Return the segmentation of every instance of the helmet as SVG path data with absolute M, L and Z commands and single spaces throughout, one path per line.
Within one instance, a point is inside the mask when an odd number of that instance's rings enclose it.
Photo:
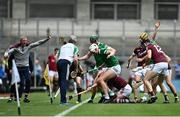
M 90 37 L 90 41 L 91 43 L 95 43 L 98 39 L 99 37 L 96 35 L 91 35 Z
M 74 43 L 74 45 L 77 41 L 77 36 L 74 35 L 70 35 L 68 43 L 69 42 L 70 43 Z
M 73 35 L 70 35 L 70 39 L 71 39 L 77 42 L 77 36 Z
M 139 37 L 142 41 L 143 39 L 143 41 L 148 40 L 148 34 L 146 32 L 142 32 Z
M 8 57 L 8 52 L 5 52 L 4 55 L 4 57 Z
M 89 50 L 90 52 L 94 52 L 98 49 L 98 45 L 94 43 L 95 44 L 92 44 L 89 48 Z

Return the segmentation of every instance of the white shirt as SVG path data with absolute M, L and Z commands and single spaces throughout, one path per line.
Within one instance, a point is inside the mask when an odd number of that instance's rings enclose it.
M 74 57 L 74 56 L 78 54 L 78 49 L 76 45 L 75 47 L 75 45 L 71 43 L 66 43 L 68 44 L 63 45 L 60 50 L 60 54 L 58 58 L 58 60 L 61 59 L 65 59 L 71 62 L 72 64 Z

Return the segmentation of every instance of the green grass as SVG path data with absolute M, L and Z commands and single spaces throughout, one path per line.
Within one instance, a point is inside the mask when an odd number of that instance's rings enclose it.
M 92 104 L 85 104 L 67 114 L 67 116 L 152 116 L 156 115 L 161 116 L 180 116 L 180 104 L 175 104 L 174 101 L 172 94 L 169 94 L 171 102 L 170 104 L 163 104 L 163 99 L 162 95 L 158 95 L 158 101 L 154 104 L 97 104 L 98 98 L 94 101 L 96 103 Z M 21 100 L 21 112 L 23 116 L 53 116 L 58 114 L 69 108 L 77 104 L 75 104 L 76 98 L 70 101 L 71 105 L 69 106 L 65 106 L 59 105 L 59 97 L 58 97 L 54 100 L 53 104 L 50 104 L 50 102 L 49 98 L 46 93 L 31 93 L 30 97 L 31 101 L 30 103 L 25 103 Z M 7 104 L 7 100 L 0 100 L 0 116 L 17 116 L 17 106 L 16 102 L 8 103 Z M 87 99 L 90 95 L 89 94 L 85 94 L 84 96 L 83 94 L 83 100 Z

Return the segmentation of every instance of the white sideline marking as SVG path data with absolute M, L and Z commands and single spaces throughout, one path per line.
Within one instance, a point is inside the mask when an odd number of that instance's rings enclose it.
M 74 106 L 73 106 L 70 108 L 54 116 L 55 117 L 62 117 L 66 115 L 72 111 L 79 107 L 85 103 L 86 103 L 90 100 L 88 99 L 84 101 Z

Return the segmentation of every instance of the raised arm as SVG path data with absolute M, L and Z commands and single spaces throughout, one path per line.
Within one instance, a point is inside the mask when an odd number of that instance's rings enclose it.
M 160 21 L 158 21 L 155 23 L 155 27 L 153 35 L 152 35 L 151 39 L 155 40 L 156 36 L 157 33 L 160 26 Z
M 46 42 L 50 39 L 51 39 L 51 36 L 49 36 L 45 39 L 43 39 L 30 44 L 30 46 L 29 44 L 30 48 L 33 48 L 45 43 Z

